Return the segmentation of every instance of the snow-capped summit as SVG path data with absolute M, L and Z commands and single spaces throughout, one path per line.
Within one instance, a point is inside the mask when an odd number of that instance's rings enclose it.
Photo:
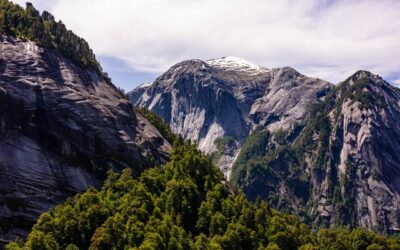
M 150 82 L 143 82 L 145 83 L 141 83 L 138 87 L 139 88 L 146 88 L 152 85 L 152 83 Z
M 232 56 L 226 56 L 228 57 L 223 57 L 219 59 L 215 59 L 207 60 L 206 62 L 211 66 L 223 68 L 229 70 L 233 70 L 237 71 L 237 70 L 241 71 L 245 71 L 251 73 L 259 73 L 257 72 L 262 71 L 266 70 L 266 69 L 246 60 L 245 59 Z

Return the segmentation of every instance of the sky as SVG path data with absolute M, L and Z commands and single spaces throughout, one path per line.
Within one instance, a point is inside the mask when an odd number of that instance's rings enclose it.
M 345 79 L 359 69 L 368 70 L 395 85 L 400 86 L 400 0 L 231 0 L 31 0 L 35 7 L 41 11 L 46 10 L 65 23 L 67 27 L 88 41 L 106 72 L 110 75 L 114 83 L 127 91 L 144 82 L 151 82 L 173 65 L 183 60 L 196 58 L 204 60 L 229 56 L 241 57 L 256 64 L 271 68 L 290 66 L 304 74 L 337 83 Z M 12 0 L 22 6 L 26 5 L 24 0 Z

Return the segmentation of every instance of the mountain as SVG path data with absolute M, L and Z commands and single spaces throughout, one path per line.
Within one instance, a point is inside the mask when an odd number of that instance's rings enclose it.
M 136 112 L 124 95 L 114 86 L 103 72 L 85 41 L 66 29 L 62 22 L 57 22 L 46 12 L 41 16 L 29 3 L 25 9 L 6 1 L 0 1 L 0 12 L 1 34 L 0 41 L 0 236 L 2 242 L 13 239 L 17 236 L 25 236 L 41 213 L 62 202 L 70 195 L 84 191 L 90 186 L 99 187 L 109 168 L 117 171 L 131 166 L 136 174 L 155 162 L 162 163 L 166 161 L 171 150 L 170 144 L 158 130 L 140 114 Z M 31 23 L 21 22 L 28 19 Z M 53 40 L 48 42 L 49 35 Z
M 203 152 L 210 154 L 214 153 L 216 161 L 226 175 L 229 176 L 233 164 L 241 146 L 251 131 L 258 126 L 262 126 L 274 131 L 281 129 L 288 129 L 298 125 L 304 125 L 309 112 L 308 107 L 324 97 L 333 85 L 325 81 L 304 76 L 291 68 L 269 69 L 257 66 L 242 59 L 233 57 L 205 61 L 195 60 L 184 61 L 175 65 L 162 75 L 151 85 L 145 84 L 128 93 L 129 98 L 135 105 L 147 108 L 162 117 L 170 125 L 173 132 L 181 135 L 186 139 L 195 140 Z
M 377 76 L 365 71 L 359 71 L 336 86 L 325 81 L 304 76 L 291 68 L 271 69 L 257 66 L 242 59 L 227 57 L 221 59 L 205 61 L 191 60 L 178 63 L 158 78 L 150 85 L 140 86 L 128 94 L 132 103 L 155 112 L 168 122 L 174 132 L 181 134 L 184 138 L 196 141 L 199 149 L 211 155 L 233 184 L 239 186 L 251 200 L 261 197 L 273 207 L 285 211 L 295 213 L 314 226 L 336 226 L 365 227 L 379 232 L 394 233 L 399 230 L 400 216 L 399 205 L 399 158 L 397 152 L 399 148 L 399 117 L 400 91 Z
M 270 69 L 258 66 L 239 58 L 228 57 L 206 61 L 190 60 L 177 64 L 151 84 L 143 84 L 128 95 L 139 107 L 134 107 L 104 72 L 86 41 L 74 34 L 47 12 L 39 13 L 29 2 L 24 9 L 6 0 L 0 0 L 0 247 L 10 241 L 5 249 L 317 249 L 400 249 L 400 239 L 380 235 L 358 227 L 366 227 L 380 232 L 397 233 L 399 226 L 399 160 L 397 154 L 400 142 L 399 134 L 400 91 L 370 72 L 360 71 L 337 86 L 322 80 L 304 76 L 292 68 Z M 326 229 L 320 227 L 334 225 L 351 227 Z M 300 217 L 277 211 L 273 208 L 294 213 Z M 223 173 L 213 166 L 213 162 L 218 163 Z M 197 141 L 197 146 L 181 138 Z M 181 136 L 174 135 L 167 124 Z M 210 155 L 210 159 L 196 147 Z M 147 109 L 155 111 L 161 118 Z

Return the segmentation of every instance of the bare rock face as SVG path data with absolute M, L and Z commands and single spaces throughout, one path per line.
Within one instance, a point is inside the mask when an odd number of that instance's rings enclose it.
M 205 153 L 212 154 L 218 151 L 216 140 L 224 138 L 233 138 L 234 142 L 229 149 L 222 153 L 218 161 L 219 166 L 228 177 L 241 145 L 252 130 L 258 126 L 265 126 L 274 131 L 280 129 L 287 129 L 299 124 L 304 124 L 308 114 L 308 107 L 325 96 L 327 91 L 332 87 L 330 83 L 317 79 L 307 77 L 290 68 L 274 69 L 269 69 L 255 65 L 242 59 L 231 57 L 227 57 L 208 61 L 192 60 L 182 62 L 175 65 L 157 79 L 153 84 L 140 86 L 128 94 L 132 102 L 136 105 L 147 108 L 161 116 L 164 120 L 170 124 L 172 131 L 198 143 L 198 147 Z
M 304 125 L 311 105 L 317 101 L 323 99 L 332 87 L 330 83 L 317 79 L 308 77 L 303 75 L 291 68 L 283 68 L 279 69 L 274 69 L 270 71 L 271 79 L 268 88 L 263 97 L 256 100 L 251 109 L 250 114 L 254 125 L 266 127 L 271 131 L 292 129 L 296 125 Z
M 120 170 L 129 166 L 139 172 L 149 163 L 147 159 L 153 158 L 161 162 L 166 160 L 171 149 L 170 145 L 146 119 L 135 113 L 131 105 L 112 84 L 105 81 L 94 72 L 77 67 L 57 53 L 39 48 L 33 43 L 7 37 L 1 37 L 0 42 L 0 236 L 2 241 L 25 235 L 40 213 L 61 202 L 69 195 L 85 190 L 90 186 L 98 186 L 108 169 Z
M 250 199 L 263 198 L 272 206 L 281 210 L 295 213 L 314 226 L 338 226 L 363 227 L 383 233 L 397 233 L 400 229 L 400 123 L 400 90 L 390 85 L 381 78 L 366 71 L 360 71 L 336 86 L 321 80 L 307 77 L 290 68 L 272 69 L 263 68 L 240 59 L 230 57 L 207 61 L 193 60 L 182 62 L 174 66 L 150 85 L 143 85 L 128 94 L 133 104 L 145 107 L 155 112 L 171 125 L 173 131 L 197 142 L 201 150 L 219 158 L 216 162 L 231 181 L 240 186 Z
M 276 208 L 295 213 L 314 226 L 337 226 L 362 227 L 379 232 L 392 234 L 399 232 L 400 218 L 400 177 L 400 159 L 398 153 L 400 145 L 400 90 L 390 85 L 381 78 L 368 72 L 360 71 L 338 85 L 311 114 L 304 128 L 293 137 L 293 129 L 286 132 L 284 144 L 276 139 L 277 134 L 267 136 L 268 132 L 258 132 L 260 138 L 268 138 L 264 140 L 255 138 L 247 139 L 233 167 L 234 182 L 239 184 L 250 199 L 255 199 L 259 196 Z
M 336 145 L 336 149 L 331 152 L 333 158 L 337 158 L 335 169 L 338 180 L 338 197 L 329 197 L 325 202 L 318 205 L 318 210 L 325 210 L 329 212 L 322 216 L 332 223 L 338 222 L 334 209 L 329 209 L 327 203 L 333 203 L 349 201 L 343 208 L 354 226 L 365 227 L 376 231 L 394 233 L 400 231 L 400 158 L 398 152 L 400 148 L 400 90 L 390 85 L 381 78 L 366 71 L 359 71 L 338 86 L 335 108 L 330 112 L 332 131 L 330 138 L 331 145 Z M 324 185 L 324 193 L 328 189 L 330 185 Z

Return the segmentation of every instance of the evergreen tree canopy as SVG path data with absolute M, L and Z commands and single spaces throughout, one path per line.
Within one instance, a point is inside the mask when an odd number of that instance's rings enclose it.
M 21 39 L 26 39 L 32 41 L 45 48 L 50 48 L 56 50 L 82 68 L 94 70 L 110 82 L 107 74 L 103 72 L 101 66 L 97 61 L 93 52 L 86 41 L 73 33 L 72 31 L 67 29 L 61 21 L 56 21 L 54 17 L 49 12 L 45 11 L 41 14 L 34 7 L 31 3 L 27 3 L 25 9 L 7 0 L 0 0 L 0 34 L 17 37 Z
M 143 172 L 138 179 L 133 179 L 131 169 L 126 169 L 120 174 L 110 172 L 107 179 L 100 190 L 91 189 L 68 200 L 63 204 L 42 214 L 25 242 L 19 241 L 10 243 L 5 249 L 355 249 L 400 249 L 400 240 L 377 235 L 364 229 L 349 231 L 345 229 L 322 229 L 314 234 L 294 216 L 278 212 L 270 208 L 266 203 L 259 200 L 253 203 L 249 202 L 242 193 L 235 192 L 224 182 L 222 173 L 214 167 L 209 159 L 197 150 L 194 145 L 177 141 L 169 162 L 163 166 L 149 169 Z

